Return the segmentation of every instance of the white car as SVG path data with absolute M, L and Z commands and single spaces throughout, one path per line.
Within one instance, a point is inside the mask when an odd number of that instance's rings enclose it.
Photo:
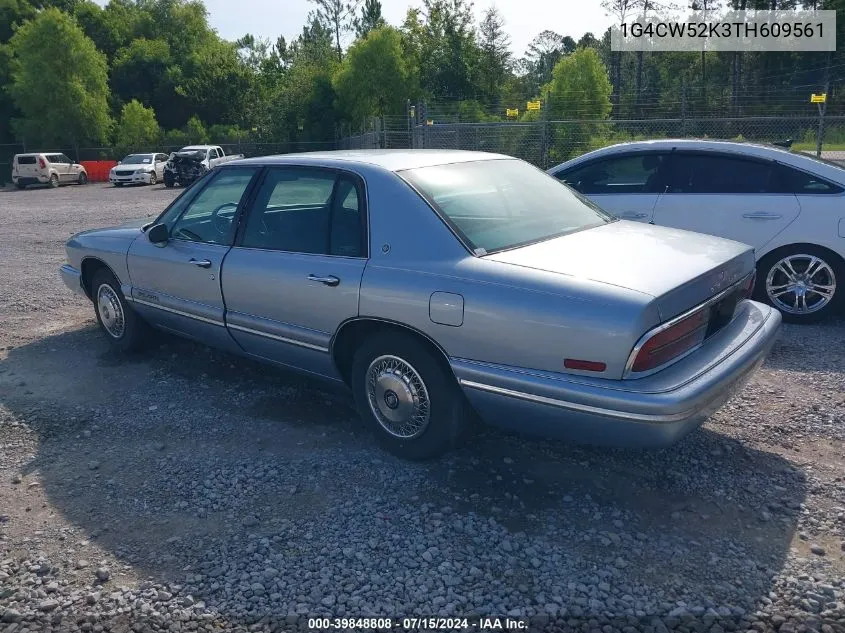
M 83 166 L 75 162 L 65 155 L 57 152 L 42 152 L 38 153 L 27 153 L 14 155 L 12 163 L 12 180 L 17 189 L 23 189 L 32 184 L 47 184 L 54 188 L 66 183 L 84 184 L 88 183 L 88 174 Z
M 155 184 L 163 179 L 165 165 L 169 155 L 161 153 L 145 153 L 143 154 L 130 154 L 123 158 L 118 164 L 109 171 L 109 182 L 118 187 L 127 184 Z
M 756 297 L 780 309 L 786 321 L 803 323 L 817 321 L 838 309 L 845 301 L 845 168 L 837 164 L 775 147 L 733 142 L 698 140 L 661 140 L 618 144 L 594 151 L 550 169 L 549 173 L 595 202 L 598 206 L 620 218 L 714 235 L 753 245 L 757 261 Z

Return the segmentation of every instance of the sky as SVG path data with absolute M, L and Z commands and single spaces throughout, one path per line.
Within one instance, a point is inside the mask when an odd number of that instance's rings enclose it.
M 513 53 L 518 56 L 522 56 L 531 40 L 543 30 L 552 30 L 578 40 L 585 32 L 590 31 L 599 38 L 611 24 L 611 20 L 600 6 L 600 0 L 475 0 L 474 9 L 478 16 L 491 4 L 495 4 L 505 19 L 506 29 L 511 36 Z M 274 41 L 281 34 L 289 41 L 300 33 L 311 5 L 307 0 L 204 0 L 208 10 L 210 23 L 224 39 L 233 40 L 247 33 Z M 388 22 L 397 26 L 401 24 L 409 6 L 418 6 L 422 4 L 420 0 L 382 0 L 383 11 Z M 107 0 L 99 0 L 99 4 L 105 4 Z

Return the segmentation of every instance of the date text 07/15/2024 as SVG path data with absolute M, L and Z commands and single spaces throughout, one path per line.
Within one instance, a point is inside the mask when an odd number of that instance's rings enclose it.
M 321 617 L 308 619 L 308 629 L 312 631 L 331 630 L 354 631 L 393 631 L 397 630 L 410 631 L 459 631 L 468 630 L 487 631 L 528 630 L 528 622 L 520 618 L 486 616 L 473 618 L 447 617 L 363 618 L 355 618 L 349 617 L 339 618 Z

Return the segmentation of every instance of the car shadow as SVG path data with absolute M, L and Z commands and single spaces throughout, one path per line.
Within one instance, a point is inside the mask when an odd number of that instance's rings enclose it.
M 767 362 L 769 367 L 776 370 L 786 370 L 803 373 L 829 372 L 839 374 L 845 373 L 845 356 L 834 351 L 845 349 L 845 316 L 836 315 L 818 323 L 802 325 L 783 323 L 778 343 L 769 356 Z M 822 350 L 818 349 L 818 341 L 823 337 L 827 349 Z
M 485 583 L 504 582 L 525 605 L 552 585 L 584 582 L 598 574 L 646 587 L 679 586 L 705 604 L 720 605 L 727 586 L 742 587 L 746 611 L 768 596 L 773 575 L 782 567 L 793 543 L 797 517 L 809 487 L 805 475 L 776 453 L 763 452 L 705 428 L 673 447 L 658 451 L 606 450 L 516 436 L 485 427 L 477 429 L 466 446 L 433 463 L 406 463 L 380 451 L 358 421 L 346 391 L 164 335 L 145 353 L 126 357 L 114 352 L 93 325 L 49 337 L 9 350 L 0 364 L 0 404 L 37 436 L 37 454 L 21 469 L 26 481 L 37 480 L 51 510 L 60 513 L 84 538 L 120 560 L 126 577 L 175 584 L 218 610 L 228 622 L 254 621 L 224 596 L 223 584 L 199 580 L 213 568 L 210 555 L 256 560 L 253 533 L 271 540 L 275 549 L 265 554 L 277 569 L 296 568 L 303 554 L 325 562 L 325 554 L 388 538 L 392 532 L 445 533 L 453 546 L 445 555 L 471 564 L 480 548 L 500 547 L 508 574 L 487 570 Z M 438 559 L 410 570 L 375 546 L 366 549 L 370 567 L 414 585 L 414 575 L 437 574 Z M 538 555 L 560 559 L 560 578 L 536 570 Z M 379 507 L 378 516 L 356 514 L 354 507 L 364 500 Z M 349 532 L 345 538 L 320 527 L 339 523 Z M 9 526 L 27 521 L 12 510 Z

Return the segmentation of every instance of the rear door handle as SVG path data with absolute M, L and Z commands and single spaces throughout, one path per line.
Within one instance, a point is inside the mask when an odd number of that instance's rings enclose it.
M 193 258 L 189 260 L 189 263 L 202 268 L 210 268 L 212 264 L 211 260 L 204 259 L 206 260 L 197 260 Z
M 309 281 L 318 282 L 331 287 L 337 286 L 340 282 L 340 279 L 334 276 L 321 276 L 310 274 L 307 277 Z
M 755 212 L 751 213 L 742 214 L 744 218 L 750 219 L 769 220 L 779 219 L 783 216 L 779 214 L 770 213 L 766 212 Z
M 626 212 L 621 214 L 621 217 L 629 219 L 641 219 L 645 218 L 649 214 L 642 212 Z

